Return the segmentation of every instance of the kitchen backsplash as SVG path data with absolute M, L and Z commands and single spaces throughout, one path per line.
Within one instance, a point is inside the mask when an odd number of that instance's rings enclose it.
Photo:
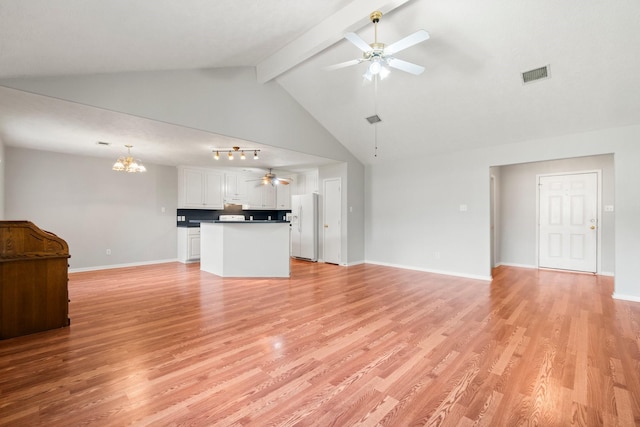
M 227 205 L 224 210 L 183 209 L 177 209 L 177 227 L 199 227 L 199 223 L 191 223 L 190 220 L 217 220 L 221 214 L 243 214 L 248 221 L 251 215 L 254 220 L 268 220 L 270 215 L 272 220 L 281 220 L 285 219 L 286 213 L 290 213 L 292 210 L 242 210 L 240 206 L 236 205 L 236 206 Z

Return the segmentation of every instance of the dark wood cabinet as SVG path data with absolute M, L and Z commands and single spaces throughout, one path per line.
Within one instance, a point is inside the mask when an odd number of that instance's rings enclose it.
M 67 243 L 52 233 L 42 230 L 29 221 L 0 221 L 0 340 L 61 327 L 69 326 L 68 309 L 68 264 L 69 252 Z

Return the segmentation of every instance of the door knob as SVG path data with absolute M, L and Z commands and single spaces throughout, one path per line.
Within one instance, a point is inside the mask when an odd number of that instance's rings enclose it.
M 592 229 L 592 230 L 596 228 L 593 224 L 590 228 Z
M 329 226 L 326 224 L 324 224 L 324 228 L 328 228 Z

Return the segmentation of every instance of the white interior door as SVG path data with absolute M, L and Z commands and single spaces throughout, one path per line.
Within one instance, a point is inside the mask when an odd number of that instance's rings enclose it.
M 324 262 L 337 264 L 341 264 L 341 180 L 338 178 L 324 180 L 323 187 L 323 193 L 324 205 L 323 218 L 324 222 L 323 227 L 323 246 L 324 252 L 323 256 Z
M 597 272 L 598 184 L 598 173 L 587 173 L 547 176 L 539 177 L 539 266 L 545 268 L 563 269 L 576 271 Z

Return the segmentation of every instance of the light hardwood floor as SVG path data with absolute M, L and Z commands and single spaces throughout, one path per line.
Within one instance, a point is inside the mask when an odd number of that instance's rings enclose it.
M 640 425 L 640 303 L 612 300 L 613 279 L 607 277 L 499 267 L 492 283 L 371 265 L 344 267 L 293 261 L 291 279 L 224 279 L 199 271 L 198 264 L 184 265 L 179 263 L 71 274 L 69 283 L 71 327 L 0 341 L 0 426 L 247 425 L 278 425 L 349 426 L 354 425 L 557 426 Z

